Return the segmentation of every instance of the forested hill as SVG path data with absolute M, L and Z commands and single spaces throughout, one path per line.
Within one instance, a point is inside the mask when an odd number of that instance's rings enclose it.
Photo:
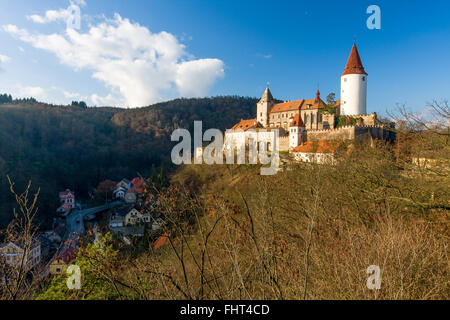
M 32 179 L 33 185 L 41 188 L 39 204 L 39 216 L 47 226 L 51 221 L 57 206 L 57 192 L 67 188 L 74 189 L 78 196 L 86 196 L 89 190 L 105 179 L 119 179 L 123 177 L 133 177 L 138 173 L 148 175 L 153 165 L 170 167 L 170 133 L 177 128 L 192 128 L 194 120 L 202 120 L 204 130 L 211 128 L 225 129 L 230 127 L 242 118 L 248 118 L 254 116 L 257 99 L 238 97 L 217 97 L 200 99 L 179 99 L 139 109 L 95 108 L 87 108 L 76 106 L 55 106 L 38 103 L 33 100 L 14 104 L 0 104 L 0 227 L 4 227 L 12 216 L 14 201 L 9 191 L 6 175 L 10 176 L 17 184 L 19 191 Z

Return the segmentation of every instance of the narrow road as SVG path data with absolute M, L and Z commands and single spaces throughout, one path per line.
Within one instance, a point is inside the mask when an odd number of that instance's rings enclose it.
M 64 239 L 67 240 L 75 240 L 79 235 L 83 235 L 85 233 L 84 222 L 85 217 L 104 211 L 105 211 L 118 206 L 122 204 L 121 200 L 104 205 L 83 210 L 73 210 L 66 218 L 66 233 Z

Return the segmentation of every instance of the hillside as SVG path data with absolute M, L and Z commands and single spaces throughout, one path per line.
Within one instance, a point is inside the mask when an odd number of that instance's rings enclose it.
M 168 222 L 159 238 L 140 239 L 131 246 L 124 246 L 106 236 L 101 251 L 97 245 L 88 245 L 79 252 L 77 262 L 83 269 L 83 290 L 67 291 L 65 276 L 54 279 L 46 291 L 38 297 L 44 299 L 324 299 L 448 299 L 448 222 L 449 176 L 442 175 L 448 167 L 420 170 L 396 159 L 391 146 L 380 143 L 375 148 L 358 144 L 350 155 L 341 155 L 335 167 L 297 163 L 273 176 L 260 176 L 258 166 L 212 166 L 204 165 L 180 167 L 172 177 L 171 185 L 158 194 L 158 211 L 163 213 Z M 381 271 L 381 290 L 369 290 L 366 285 L 368 277 L 366 270 L 371 265 L 379 266 Z
M 112 108 L 85 108 L 74 106 L 55 106 L 38 103 L 33 100 L 9 104 L 0 104 L 0 228 L 10 221 L 13 210 L 13 200 L 9 192 L 6 175 L 10 175 L 21 191 L 28 180 L 32 180 L 34 186 L 41 188 L 39 203 L 40 212 L 38 216 L 47 226 L 51 221 L 57 206 L 57 192 L 66 188 L 72 188 L 80 197 L 86 197 L 89 190 L 105 179 L 118 179 L 135 176 L 139 173 L 145 175 L 150 172 L 152 165 L 170 167 L 170 134 L 176 128 L 190 128 L 195 120 L 202 120 L 205 128 L 214 128 L 225 129 L 243 118 L 251 117 L 257 99 L 238 97 L 219 97 L 200 99 L 179 99 L 139 109 L 128 110 Z

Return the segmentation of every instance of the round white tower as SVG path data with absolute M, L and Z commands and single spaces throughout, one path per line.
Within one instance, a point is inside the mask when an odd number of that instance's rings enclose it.
M 354 44 L 349 58 L 344 72 L 341 77 L 341 97 L 340 101 L 341 107 L 341 115 L 362 115 L 367 114 L 366 106 L 367 94 L 367 77 L 368 75 L 365 71 L 360 58 L 356 45 Z

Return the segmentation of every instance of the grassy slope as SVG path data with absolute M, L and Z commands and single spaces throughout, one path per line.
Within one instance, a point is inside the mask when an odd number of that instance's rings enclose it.
M 412 199 L 421 203 L 428 201 L 431 191 L 440 196 L 435 201 L 444 203 L 448 200 L 447 178 L 430 175 L 425 178 L 418 174 L 403 175 L 395 164 L 390 152 L 381 147 L 378 151 L 364 148 L 335 167 L 299 165 L 271 177 L 258 176 L 258 167 L 193 166 L 182 168 L 173 179 L 198 190 L 204 206 L 196 220 L 196 229 L 176 237 L 173 248 L 170 244 L 142 258 L 130 272 L 139 274 L 139 270 L 156 268 L 168 273 L 179 284 L 180 290 L 164 279 L 148 278 L 152 298 L 190 298 L 249 299 L 373 299 L 441 299 L 448 298 L 449 261 L 448 256 L 448 210 L 426 209 L 408 201 Z M 371 265 L 379 265 L 382 273 L 382 289 L 377 291 L 368 290 L 366 269 Z

